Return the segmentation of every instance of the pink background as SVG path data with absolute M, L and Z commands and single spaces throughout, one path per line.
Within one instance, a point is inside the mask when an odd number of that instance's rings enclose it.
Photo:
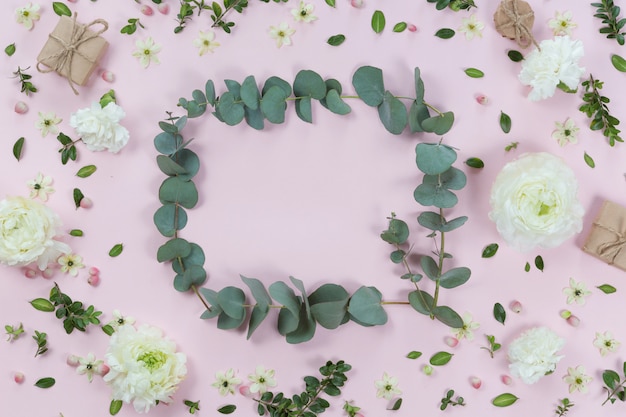
M 587 117 L 578 111 L 580 96 L 557 92 L 553 98 L 538 103 L 527 100 L 528 90 L 516 79 L 521 67 L 505 54 L 518 46 L 495 32 L 492 17 L 498 2 L 482 0 L 472 12 L 438 11 L 424 0 L 366 0 L 363 9 L 352 8 L 347 0 L 339 0 L 335 10 L 315 0 L 317 20 L 313 24 L 295 23 L 289 11 L 298 3 L 277 4 L 252 1 L 245 13 L 228 16 L 237 23 L 231 35 L 215 30 L 220 46 L 214 54 L 199 56 L 192 40 L 210 24 L 208 13 L 194 18 L 180 35 L 173 34 L 177 2 L 170 0 L 170 15 L 142 16 L 137 3 L 129 0 L 78 1 L 69 5 L 83 23 L 103 17 L 111 26 L 104 36 L 111 44 L 98 72 L 76 97 L 61 77 L 35 72 L 36 56 L 57 21 L 50 2 L 42 2 L 41 17 L 31 32 L 16 23 L 12 12 L 26 1 L 10 0 L 2 3 L 0 47 L 16 42 L 17 51 L 12 58 L 0 53 L 0 120 L 4 130 L 0 152 L 1 196 L 28 195 L 26 183 L 40 172 L 53 177 L 56 191 L 47 204 L 63 218 L 64 232 L 77 227 L 85 232 L 84 238 L 64 238 L 87 264 L 101 269 L 100 286 L 88 286 L 86 268 L 75 278 L 57 272 L 53 279 L 25 278 L 20 268 L 1 267 L 0 325 L 24 323 L 27 335 L 12 343 L 0 342 L 0 393 L 6 414 L 17 416 L 107 416 L 110 390 L 98 376 L 91 385 L 64 362 L 68 354 L 104 356 L 109 338 L 96 327 L 67 335 L 53 315 L 35 311 L 27 301 L 47 295 L 55 280 L 64 292 L 103 311 L 103 321 L 111 320 L 113 309 L 162 329 L 188 357 L 188 374 L 170 407 L 155 407 L 152 416 L 186 415 L 183 399 L 200 400 L 200 416 L 219 415 L 215 410 L 226 403 L 238 405 L 235 415 L 256 416 L 256 404 L 240 395 L 223 398 L 212 385 L 215 373 L 233 367 L 244 381 L 258 364 L 276 370 L 277 389 L 292 394 L 302 389 L 301 377 L 314 373 L 327 360 L 344 359 L 354 367 L 342 397 L 332 400 L 328 416 L 343 416 L 343 400 L 354 400 L 366 416 L 438 415 L 439 401 L 447 389 L 455 389 L 469 405 L 446 411 L 461 416 L 552 415 L 558 399 L 568 397 L 576 404 L 570 416 L 622 416 L 624 404 L 599 406 L 605 398 L 601 376 L 603 369 L 621 369 L 625 347 L 603 358 L 592 344 L 596 332 L 611 331 L 617 340 L 626 344 L 623 272 L 583 253 L 581 247 L 603 199 L 626 205 L 624 172 L 625 144 L 610 148 L 600 133 L 589 131 Z M 152 215 L 159 206 L 157 191 L 163 176 L 156 167 L 153 139 L 167 110 L 180 114 L 175 103 L 212 78 L 219 94 L 225 90 L 222 81 L 254 75 L 259 84 L 274 74 L 292 82 L 299 69 L 312 69 L 343 84 L 345 94 L 352 94 L 351 75 L 363 64 L 383 68 L 386 87 L 397 95 L 413 95 L 413 68 L 419 65 L 426 87 L 426 101 L 443 110 L 455 111 L 456 123 L 443 141 L 459 149 L 457 166 L 465 171 L 469 180 L 450 216 L 467 215 L 470 221 L 447 239 L 447 250 L 456 257 L 448 265 L 471 267 L 472 277 L 465 286 L 442 292 L 442 302 L 462 313 L 469 311 L 480 324 L 473 341 L 462 340 L 455 349 L 443 343 L 450 330 L 405 306 L 388 306 L 389 321 L 384 327 L 366 328 L 350 323 L 333 332 L 320 328 L 310 343 L 289 346 L 275 329 L 275 311 L 247 342 L 244 331 L 220 331 L 215 322 L 197 319 L 204 309 L 194 295 L 175 292 L 171 267 L 156 262 L 156 248 L 165 241 L 152 224 Z M 338 283 L 353 293 L 361 284 L 378 286 L 386 301 L 405 300 L 411 286 L 398 278 L 404 271 L 387 259 L 392 248 L 378 237 L 392 211 L 410 224 L 415 254 L 432 251 L 432 243 L 415 219 L 423 209 L 411 196 L 421 177 L 413 159 L 416 143 L 439 141 L 437 135 L 388 134 L 377 119 L 376 110 L 351 99 L 352 113 L 342 118 L 314 104 L 314 124 L 301 122 L 290 105 L 285 125 L 269 125 L 259 133 L 244 124 L 231 128 L 208 116 L 190 122 L 184 133 L 203 162 L 196 180 L 201 197 L 182 236 L 201 245 L 206 253 L 207 287 L 217 290 L 229 285 L 243 286 L 239 274 L 270 283 L 293 276 L 303 280 L 309 293 L 323 283 Z M 505 244 L 488 218 L 490 186 L 502 166 L 524 152 L 547 151 L 564 158 L 579 179 L 579 198 L 586 211 L 583 232 L 556 249 L 519 253 Z M 54 136 L 42 137 L 35 127 L 38 112 L 53 111 L 63 119 L 60 130 L 73 137 L 69 115 L 97 100 L 112 87 L 127 115 L 122 124 L 130 130 L 131 141 L 119 154 L 93 153 L 79 146 L 79 161 L 61 165 Z M 610 63 L 611 53 L 625 54 L 622 47 L 597 32 L 601 25 L 588 1 L 532 0 L 536 16 L 534 35 L 539 41 L 553 37 L 547 21 L 558 11 L 571 10 L 577 26 L 572 36 L 585 44 L 584 68 L 606 84 L 603 93 L 611 98 L 611 113 L 624 119 L 623 76 Z M 507 345 L 525 329 L 546 325 L 567 340 L 556 372 L 529 387 L 517 379 L 510 387 L 502 384 L 499 377 L 508 373 Z M 386 411 L 388 401 L 375 398 L 375 383 L 385 371 L 398 378 L 404 402 L 399 412 Z M 462 18 L 474 13 L 486 25 L 482 37 L 468 42 L 461 33 L 447 41 L 432 36 L 439 27 L 459 28 Z M 162 46 L 161 63 L 144 70 L 132 55 L 135 41 L 149 36 Z M 561 148 L 551 137 L 555 122 L 569 117 L 580 127 L 579 143 Z M 570 394 L 562 376 L 579 364 L 593 377 L 588 394 Z M 568 305 L 562 292 L 571 276 L 593 290 L 585 306 Z M 296 29 L 292 46 L 278 49 L 267 31 L 284 20 Z M 9 75 L 19 66 L 29 68 L 39 92 L 29 97 L 19 92 L 19 83 Z M 451 362 L 427 377 L 420 371 L 430 356 L 441 349 L 455 353 Z M 34 329 L 49 333 L 49 353 L 35 359 Z M 521 399 L 507 410 L 491 406 L 491 400 L 502 392 L 512 392 Z M 91 209 L 74 209 L 71 190 L 77 186 L 95 203 Z M 118 32 L 130 17 L 140 17 L 146 27 L 129 36 Z M 388 25 L 380 35 L 369 27 L 373 11 L 383 10 Z M 486 345 L 485 334 L 493 334 L 504 346 L 492 359 L 481 347 Z M 508 317 L 504 327 L 491 314 L 495 301 L 506 306 Z M 22 160 L 17 163 L 10 150 L 20 135 L 26 138 Z M 512 117 L 512 131 L 504 135 L 497 124 L 501 110 Z M 418 32 L 392 33 L 393 24 L 403 20 L 418 26 Z M 79 167 L 94 163 L 99 170 L 86 180 L 74 176 Z M 566 307 L 582 320 L 574 329 L 558 315 Z M 496 241 L 501 247 L 494 259 L 481 259 L 482 248 Z M 45 391 L 33 386 L 36 379 L 55 376 L 58 384 Z M 471 156 L 485 160 L 485 169 L 474 170 L 461 163 Z M 523 269 L 538 254 L 545 259 L 545 271 Z M 325 44 L 329 36 L 343 32 L 348 40 L 337 48 Z M 484 79 L 470 79 L 462 71 L 469 66 L 485 71 Z M 24 116 L 15 113 L 12 106 L 21 99 L 31 108 Z M 124 253 L 112 259 L 107 253 L 115 243 L 124 243 Z M 606 295 L 594 287 L 607 283 L 617 287 L 617 294 Z M 115 83 L 107 83 L 98 75 L 105 69 L 115 73 Z M 525 307 L 516 315 L 507 306 L 517 298 Z M 481 107 L 474 98 L 478 92 L 487 95 L 490 104 Z M 595 159 L 596 169 L 589 168 L 582 159 L 585 151 Z M 468 381 L 473 375 L 483 379 L 482 388 L 475 390 Z M 23 385 L 12 382 L 15 370 L 26 374 Z M 417 361 L 404 357 L 413 349 L 424 353 Z M 518 140 L 519 148 L 506 154 L 504 146 Z M 124 406 L 119 416 L 135 415 L 131 406 Z

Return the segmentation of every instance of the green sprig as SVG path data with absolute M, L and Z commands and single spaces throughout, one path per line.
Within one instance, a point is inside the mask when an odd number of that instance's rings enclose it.
M 31 337 L 34 339 L 37 344 L 37 350 L 35 354 L 35 358 L 36 356 L 45 354 L 48 350 L 47 345 L 47 335 L 46 333 L 35 330 L 35 335 Z
M 559 417 L 567 416 L 566 415 L 569 411 L 575 404 L 570 402 L 569 398 L 564 398 L 559 400 L 559 404 L 556 409 L 555 414 Z
M 436 10 L 442 10 L 448 7 L 454 11 L 465 10 L 469 10 L 474 7 L 477 7 L 473 0 L 427 0 L 428 3 L 435 3 Z
M 610 39 L 615 39 L 620 45 L 624 45 L 625 41 L 624 36 L 626 32 L 621 31 L 626 24 L 626 18 L 620 18 L 620 7 L 615 5 L 613 0 L 602 0 L 600 3 L 596 2 L 590 5 L 597 8 L 596 14 L 594 14 L 594 17 L 601 19 L 603 24 L 606 25 L 599 29 L 600 34 L 606 34 L 606 37 Z
M 213 21 L 211 27 L 220 27 L 227 33 L 231 33 L 231 29 L 235 26 L 235 22 L 228 22 L 224 19 L 227 14 L 233 10 L 241 14 L 248 5 L 248 0 L 224 0 L 221 5 L 215 1 L 209 3 L 204 0 L 181 0 L 179 11 L 177 17 L 178 26 L 174 28 L 174 33 L 179 33 L 183 31 L 186 25 L 196 11 L 199 17 L 203 10 L 209 10 L 211 20 Z M 273 0 L 277 2 L 281 0 Z M 264 2 L 269 2 L 264 0 Z
M 485 335 L 490 346 L 486 347 L 481 347 L 481 349 L 483 349 L 489 352 L 491 358 L 494 358 L 494 353 L 500 349 L 501 348 L 501 344 L 496 342 L 495 336 L 491 335 Z
M 31 82 L 32 76 L 24 72 L 30 68 L 29 67 L 22 69 L 18 66 L 17 70 L 13 72 L 14 78 L 19 78 L 21 85 L 21 89 L 20 91 L 24 93 L 28 96 L 32 93 L 39 91 Z
M 139 18 L 131 18 L 126 21 L 129 23 L 121 28 L 120 33 L 124 34 L 131 35 L 135 33 L 137 29 L 137 26 L 141 27 L 142 29 L 145 28 L 142 23 L 141 23 Z
M 5 325 L 5 329 L 7 336 L 7 342 L 11 342 L 18 339 L 24 332 L 23 324 L 21 322 L 17 328 L 11 325 Z
M 199 402 L 201 401 L 196 401 L 194 402 L 190 400 L 184 400 L 184 404 L 188 407 L 189 407 L 189 412 L 190 414 L 194 414 L 197 412 L 195 411 L 200 411 Z
M 463 397 L 457 396 L 456 399 L 452 399 L 453 395 L 454 397 L 455 391 L 451 389 L 447 391 L 445 395 L 441 400 L 440 410 L 445 410 L 449 405 L 452 406 L 464 406 L 468 403 L 465 402 Z
M 600 94 L 600 91 L 603 87 L 603 82 L 595 79 L 591 73 L 589 79 L 581 82 L 585 90 L 583 97 L 584 104 L 579 107 L 579 110 L 587 115 L 587 117 L 592 118 L 590 125 L 590 130 L 602 130 L 603 135 L 608 139 L 610 146 L 614 146 L 616 142 L 624 142 L 619 134 L 620 130 L 616 127 L 620 122 L 617 118 L 610 114 L 609 109 L 607 105 L 610 101 L 610 99 Z
M 624 375 L 624 379 L 622 380 L 617 372 L 612 370 L 605 370 L 602 375 L 602 378 L 605 385 L 603 388 L 607 393 L 607 397 L 601 405 L 605 405 L 608 401 L 612 404 L 618 399 L 623 402 L 626 401 L 626 362 L 623 362 L 622 373 Z

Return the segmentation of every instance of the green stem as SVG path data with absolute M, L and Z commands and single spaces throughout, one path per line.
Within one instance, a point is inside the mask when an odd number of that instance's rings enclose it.
M 382 300 L 381 305 L 409 305 L 411 304 L 407 301 L 383 301 Z
M 443 272 L 443 268 L 445 249 L 445 232 L 440 232 L 441 237 L 440 242 L 439 254 L 438 267 L 438 275 L 440 278 Z M 440 282 L 438 278 L 436 281 L 436 286 L 433 299 L 433 309 L 437 306 L 438 299 L 440 286 Z M 442 220 L 444 219 L 443 213 L 443 209 L 440 207 L 439 213 Z
M 228 13 L 236 6 L 242 1 L 240 0 L 236 0 L 226 8 L 220 16 L 216 16 L 216 20 L 215 21 L 211 26 L 212 28 L 218 26 L 221 21 L 222 23 L 224 16 Z

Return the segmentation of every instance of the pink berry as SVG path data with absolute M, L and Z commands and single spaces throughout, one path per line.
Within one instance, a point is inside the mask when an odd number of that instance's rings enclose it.
M 51 279 L 54 274 L 54 269 L 50 268 L 46 268 L 43 272 L 42 270 L 42 276 L 47 279 Z
M 522 305 L 519 301 L 515 300 L 510 303 L 510 309 L 515 313 L 520 313 L 522 310 Z
M 505 385 L 511 385 L 513 381 L 512 382 L 512 378 L 508 375 L 502 375 L 501 378 L 501 382 Z
M 481 387 L 482 383 L 481 379 L 477 377 L 471 377 L 470 380 L 470 382 L 473 388 L 478 389 Z
M 100 270 L 96 267 L 90 267 L 88 271 L 89 275 L 99 275 Z
M 66 363 L 70 366 L 74 367 L 79 365 L 79 357 L 75 355 L 71 354 L 67 356 Z
M 417 27 L 413 24 L 408 24 L 407 29 L 411 32 L 417 32 Z
M 141 8 L 141 13 L 147 16 L 151 16 L 154 14 L 153 10 L 150 6 L 146 5 L 143 5 Z
M 165 15 L 169 13 L 169 5 L 164 3 L 162 3 L 157 5 L 157 8 L 160 13 Z
M 38 275 L 38 271 L 34 269 L 30 268 L 24 268 L 24 273 L 25 277 L 29 278 L 33 278 L 37 276 Z
M 15 372 L 14 375 L 14 379 L 15 383 L 20 384 L 24 382 L 25 377 L 23 373 L 19 372 Z
M 97 286 L 99 283 L 100 279 L 99 275 L 90 275 L 87 280 L 88 284 L 93 286 Z
M 458 345 L 459 341 L 457 338 L 450 336 L 446 336 L 444 339 L 445 343 L 450 347 L 455 347 Z
M 239 388 L 239 390 L 240 394 L 247 398 L 251 398 L 255 397 L 255 394 L 250 391 L 250 389 L 249 385 L 241 385 Z
M 115 78 L 115 75 L 110 71 L 106 70 L 104 71 L 103 71 L 101 76 L 103 80 L 110 83 L 114 82 Z
M 574 327 L 578 327 L 580 323 L 580 319 L 576 316 L 574 315 L 572 315 L 566 319 L 567 323 Z
M 477 103 L 481 105 L 487 105 L 489 102 L 488 97 L 482 94 L 477 94 L 475 97 Z
M 90 208 L 94 205 L 93 204 L 92 200 L 86 197 L 84 197 L 80 202 L 80 207 L 86 209 Z
M 25 114 L 29 109 L 28 105 L 24 102 L 22 101 L 18 101 L 15 105 L 14 110 L 16 113 L 21 114 Z
M 360 8 L 363 7 L 364 3 L 364 1 L 362 0 L 351 0 L 351 5 L 356 8 Z
M 110 370 L 109 366 L 103 363 L 101 363 L 96 367 L 95 372 L 96 374 L 101 376 L 105 376 Z

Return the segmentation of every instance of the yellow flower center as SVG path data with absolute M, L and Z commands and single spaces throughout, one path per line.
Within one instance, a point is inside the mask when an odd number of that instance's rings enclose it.
M 144 49 L 144 55 L 149 56 L 151 53 L 149 49 Z
M 167 355 L 160 351 L 148 351 L 139 356 L 138 361 L 143 362 L 148 370 L 153 371 L 161 368 L 167 359 Z
M 279 31 L 278 34 L 279 37 L 285 37 L 286 35 L 284 31 Z

